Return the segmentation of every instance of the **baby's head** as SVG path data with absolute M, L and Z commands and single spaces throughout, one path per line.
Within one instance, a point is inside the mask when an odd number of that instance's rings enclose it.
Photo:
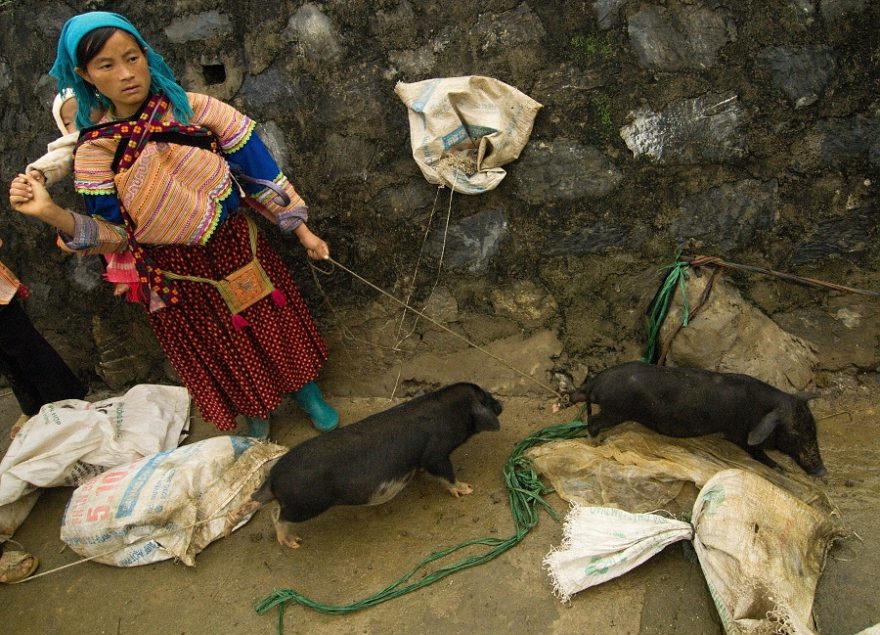
M 59 129 L 64 135 L 77 131 L 75 120 L 77 111 L 77 103 L 72 90 L 67 89 L 56 95 L 52 110 L 54 118 Z

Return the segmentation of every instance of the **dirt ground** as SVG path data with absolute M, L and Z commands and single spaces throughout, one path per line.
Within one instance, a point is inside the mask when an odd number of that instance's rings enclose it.
M 323 603 L 346 604 L 381 590 L 433 551 L 481 536 L 506 537 L 514 532 L 501 470 L 514 445 L 537 428 L 567 420 L 575 410 L 552 415 L 547 401 L 536 399 L 506 398 L 501 431 L 475 436 L 452 456 L 459 478 L 475 485 L 475 494 L 456 500 L 428 479 L 417 479 L 390 503 L 370 508 L 336 508 L 300 526 L 303 547 L 294 551 L 276 544 L 268 509 L 261 510 L 248 525 L 200 553 L 195 569 L 169 561 L 126 570 L 88 562 L 21 585 L 0 587 L 0 631 L 12 634 L 116 634 L 277 633 L 277 610 L 258 616 L 253 605 L 275 589 L 293 588 Z M 540 523 L 521 544 L 487 564 L 460 572 L 404 597 L 348 615 L 328 616 L 291 604 L 284 614 L 284 633 L 517 633 L 712 634 L 722 632 L 697 561 L 678 543 L 640 567 L 615 580 L 577 595 L 568 606 L 557 601 L 541 564 L 543 556 L 560 541 L 561 527 L 543 512 Z M 813 408 L 819 421 L 820 443 L 828 471 L 827 492 L 856 536 L 832 549 L 816 594 L 815 615 L 823 634 L 850 635 L 879 622 L 880 514 L 880 399 L 876 374 L 857 378 L 842 376 L 831 381 Z M 60 521 L 71 489 L 47 490 L 14 539 L 41 558 L 41 572 L 79 559 L 59 541 Z M 314 434 L 302 415 L 286 403 L 275 418 L 273 440 L 290 446 Z M 329 398 L 347 423 L 389 406 L 388 399 Z M 19 412 L 9 391 L 0 398 L 0 452 L 8 448 L 8 428 Z M 216 434 L 195 417 L 192 441 Z M 568 506 L 554 494 L 549 501 L 563 514 Z

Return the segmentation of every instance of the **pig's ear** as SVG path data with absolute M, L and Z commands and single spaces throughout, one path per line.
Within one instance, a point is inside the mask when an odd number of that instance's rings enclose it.
M 749 446 L 757 446 L 764 442 L 769 436 L 780 422 L 780 419 L 775 411 L 771 411 L 750 431 L 746 441 Z
M 500 429 L 500 423 L 495 413 L 488 407 L 482 403 L 475 400 L 472 407 L 473 424 L 475 431 L 488 431 Z

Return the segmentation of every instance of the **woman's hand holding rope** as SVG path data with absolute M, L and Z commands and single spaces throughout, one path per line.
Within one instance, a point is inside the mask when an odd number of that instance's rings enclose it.
M 294 230 L 302 245 L 306 250 L 308 257 L 314 260 L 327 260 L 330 256 L 330 252 L 328 244 L 322 239 L 316 235 L 307 227 L 305 223 L 302 223 Z

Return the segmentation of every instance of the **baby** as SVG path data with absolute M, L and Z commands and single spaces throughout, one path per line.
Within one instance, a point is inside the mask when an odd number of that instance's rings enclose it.
M 27 166 L 25 172 L 45 185 L 52 185 L 71 172 L 73 164 L 73 150 L 78 138 L 78 131 L 75 125 L 75 119 L 77 108 L 77 103 L 73 96 L 72 91 L 66 91 L 55 96 L 52 108 L 53 116 L 62 136 L 48 145 L 46 154 Z
M 25 172 L 45 185 L 52 185 L 71 172 L 73 167 L 73 151 L 79 136 L 75 121 L 77 110 L 77 103 L 72 91 L 66 90 L 56 96 L 53 103 L 52 112 L 56 123 L 63 136 L 50 143 L 47 147 L 47 153 L 26 167 Z M 136 292 L 138 277 L 132 256 L 127 252 L 106 255 L 106 264 L 105 279 L 114 283 L 114 296 L 126 295 L 128 300 L 137 301 Z M 93 120 L 101 118 L 100 112 Z

